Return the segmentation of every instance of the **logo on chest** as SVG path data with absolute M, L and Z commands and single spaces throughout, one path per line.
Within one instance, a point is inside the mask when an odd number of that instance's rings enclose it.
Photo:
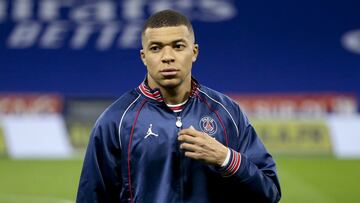
M 217 129 L 217 125 L 214 119 L 208 116 L 204 116 L 206 117 L 202 117 L 199 123 L 199 126 L 202 131 L 210 135 L 214 135 L 216 133 Z
M 150 125 L 147 132 L 145 137 L 143 138 L 145 139 L 149 137 L 149 136 L 153 136 L 158 137 L 159 135 L 155 133 L 153 133 L 152 128 L 152 124 L 150 124 Z

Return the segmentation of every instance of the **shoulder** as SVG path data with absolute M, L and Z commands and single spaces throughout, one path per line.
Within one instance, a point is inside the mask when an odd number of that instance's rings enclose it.
M 226 95 L 222 93 L 205 86 L 201 86 L 201 88 L 199 88 L 200 96 L 204 98 L 205 99 L 209 100 L 212 102 L 214 102 L 220 105 L 228 106 L 230 108 L 235 108 L 235 109 L 239 108 L 238 104 L 232 99 Z
M 212 104 L 213 105 L 218 105 L 230 111 L 241 111 L 239 105 L 232 99 L 226 95 L 222 93 L 205 86 L 201 86 L 199 89 L 199 91 L 200 97 L 206 100 Z
M 139 93 L 134 89 L 125 93 L 121 96 L 108 107 L 107 107 L 97 120 L 95 125 L 102 125 L 112 123 L 119 123 L 123 113 L 126 111 L 138 101 L 140 97 Z
M 205 86 L 201 86 L 199 89 L 199 93 L 200 97 L 210 103 L 213 108 L 217 109 L 221 109 L 225 111 L 233 120 L 238 125 L 245 126 L 249 125 L 249 121 L 246 115 L 241 109 L 237 102 L 228 96 L 224 94 Z

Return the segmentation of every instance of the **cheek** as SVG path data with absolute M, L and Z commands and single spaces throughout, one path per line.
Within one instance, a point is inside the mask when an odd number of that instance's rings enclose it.
M 146 61 L 147 67 L 148 69 L 152 69 L 156 68 L 156 67 L 159 63 L 157 59 L 153 57 L 149 58 L 147 58 Z
M 183 65 L 187 67 L 188 68 L 190 68 L 191 67 L 193 62 L 193 58 L 194 58 L 192 54 L 190 54 L 186 55 L 183 59 Z

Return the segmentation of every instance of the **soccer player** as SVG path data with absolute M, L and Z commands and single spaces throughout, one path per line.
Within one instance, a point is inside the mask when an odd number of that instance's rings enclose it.
M 267 151 L 247 118 L 234 101 L 222 94 L 202 85 L 193 78 L 191 73 L 192 65 L 196 60 L 199 52 L 199 47 L 196 43 L 192 25 L 186 17 L 176 11 L 166 10 L 154 14 L 146 21 L 142 33 L 142 43 L 141 58 L 147 69 L 146 79 L 137 87 L 124 94 L 116 101 L 99 117 L 92 131 L 84 162 L 77 195 L 77 203 L 106 202 L 138 202 L 155 203 L 188 202 L 194 203 L 211 202 L 278 202 L 281 195 L 274 159 Z

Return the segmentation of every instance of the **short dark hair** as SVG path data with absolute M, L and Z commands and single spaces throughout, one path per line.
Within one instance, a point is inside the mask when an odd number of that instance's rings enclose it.
M 144 36 L 145 30 L 148 28 L 155 28 L 168 27 L 184 25 L 187 27 L 190 33 L 194 33 L 193 28 L 191 23 L 186 16 L 176 11 L 172 10 L 163 10 L 152 15 L 147 19 L 143 27 L 142 32 L 142 36 Z

